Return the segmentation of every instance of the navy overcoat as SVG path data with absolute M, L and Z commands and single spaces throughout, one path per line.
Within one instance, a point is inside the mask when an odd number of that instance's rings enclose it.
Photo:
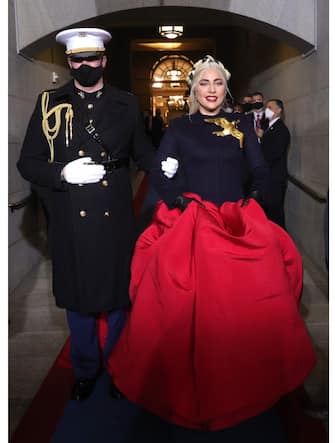
M 85 313 L 99 312 L 128 306 L 129 265 L 135 238 L 135 227 L 129 171 L 127 167 L 121 167 L 106 174 L 99 183 L 83 185 L 73 185 L 61 181 L 61 171 L 65 164 L 80 157 L 88 156 L 97 162 L 105 161 L 108 155 L 118 159 L 132 159 L 140 169 L 148 170 L 151 164 L 153 149 L 144 133 L 143 121 L 135 97 L 129 93 L 107 85 L 98 93 L 84 94 L 76 90 L 72 81 L 63 87 L 50 91 L 47 109 L 50 113 L 49 120 L 49 130 L 56 124 L 57 113 L 52 110 L 61 109 L 58 118 L 60 123 L 59 132 L 53 143 L 54 159 L 50 161 L 51 154 L 47 139 L 42 129 L 42 107 L 40 95 L 28 127 L 18 164 L 19 172 L 38 189 L 47 209 L 49 224 L 49 234 L 53 267 L 53 290 L 58 306 L 74 311 Z M 92 124 L 100 137 L 100 142 L 96 141 L 84 128 L 88 123 Z M 66 122 L 66 113 L 72 105 L 73 116 L 72 123 L 72 140 L 70 134 L 70 121 Z

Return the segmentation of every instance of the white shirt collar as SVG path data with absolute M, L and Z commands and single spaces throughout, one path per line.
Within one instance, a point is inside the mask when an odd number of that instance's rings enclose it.
M 276 118 L 271 121 L 269 121 L 269 129 L 278 119 L 279 121 L 280 117 L 278 117 Z
M 265 111 L 258 111 L 260 112 L 254 111 L 253 112 L 255 120 L 259 114 L 260 119 L 261 117 L 262 119 L 264 112 Z

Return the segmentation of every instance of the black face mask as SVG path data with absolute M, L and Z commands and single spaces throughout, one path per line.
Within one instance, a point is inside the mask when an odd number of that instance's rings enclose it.
M 258 110 L 262 108 L 263 108 L 263 102 L 253 102 L 255 103 L 251 103 L 251 108 L 254 110 Z
M 95 85 L 102 76 L 104 70 L 103 66 L 94 67 L 88 66 L 90 65 L 83 64 L 77 69 L 71 69 L 71 74 L 75 80 L 77 80 L 79 84 L 83 86 L 88 87 Z
M 242 106 L 243 112 L 247 112 L 251 111 L 252 107 L 251 103 L 243 103 Z

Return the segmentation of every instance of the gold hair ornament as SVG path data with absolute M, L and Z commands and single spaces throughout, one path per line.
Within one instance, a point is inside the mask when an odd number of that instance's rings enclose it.
M 192 69 L 189 73 L 186 79 L 186 81 L 189 87 L 191 87 L 195 73 L 199 67 L 200 67 L 204 64 L 207 64 L 210 68 L 210 64 L 215 64 L 219 66 L 222 70 L 226 81 L 230 79 L 231 75 L 230 73 L 224 66 L 221 62 L 210 55 L 206 55 L 206 56 L 199 60 L 194 64 Z
M 66 146 L 69 147 L 69 139 L 72 140 L 72 122 L 74 114 L 71 103 L 66 103 L 60 104 L 55 106 L 48 111 L 49 97 L 49 92 L 45 91 L 42 95 L 41 101 L 42 115 L 42 129 L 45 136 L 48 142 L 50 151 L 50 156 L 49 163 L 52 163 L 54 160 L 54 140 L 57 136 L 59 132 L 61 124 L 61 111 L 66 108 L 65 119 L 65 138 Z M 52 129 L 49 125 L 49 119 L 54 113 L 55 123 Z
M 224 130 L 220 131 L 215 131 L 211 133 L 214 135 L 223 137 L 229 135 L 230 135 L 238 139 L 240 143 L 240 148 L 242 149 L 243 148 L 243 144 L 244 136 L 243 132 L 236 128 L 237 124 L 241 121 L 237 120 L 230 121 L 225 118 L 221 117 L 223 118 L 212 118 L 206 119 L 203 121 L 210 123 L 212 123 L 218 126 Z

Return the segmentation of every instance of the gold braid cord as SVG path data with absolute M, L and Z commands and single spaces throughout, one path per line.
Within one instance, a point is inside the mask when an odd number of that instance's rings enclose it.
M 69 147 L 69 140 L 72 140 L 72 122 L 74 114 L 71 104 L 67 103 L 60 104 L 55 106 L 48 111 L 49 97 L 49 93 L 45 91 L 42 95 L 41 101 L 42 115 L 42 129 L 45 136 L 48 142 L 50 151 L 50 157 L 49 161 L 51 164 L 54 160 L 54 140 L 57 136 L 59 132 L 61 124 L 61 111 L 66 108 L 65 119 L 65 138 L 66 146 Z M 49 119 L 54 113 L 55 123 L 53 127 L 49 127 Z

